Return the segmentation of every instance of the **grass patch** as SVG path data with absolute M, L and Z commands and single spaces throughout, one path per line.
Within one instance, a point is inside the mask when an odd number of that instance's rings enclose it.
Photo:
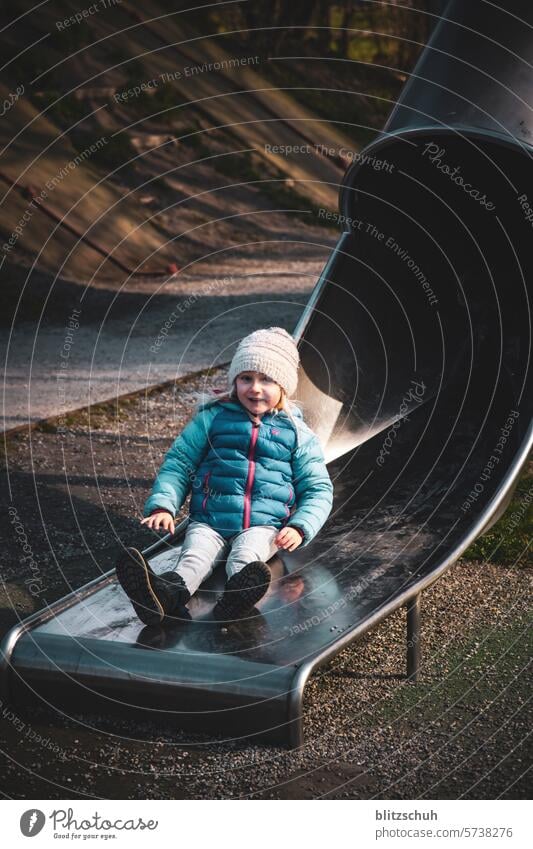
M 382 85 L 377 87 L 366 75 L 354 72 L 354 66 L 349 66 L 348 73 L 345 67 L 339 68 L 339 63 L 335 64 L 334 71 L 330 71 L 326 63 L 320 63 L 320 72 L 311 65 L 307 79 L 297 66 L 278 62 L 263 62 L 260 73 L 281 90 L 286 89 L 288 95 L 326 121 L 334 122 L 338 130 L 345 133 L 348 138 L 352 139 L 354 150 L 360 150 L 366 147 L 375 137 L 379 127 L 383 124 L 390 109 L 389 101 L 369 100 L 361 97 L 359 93 L 372 94 L 376 97 L 384 96 L 391 100 L 399 87 L 391 84 L 390 89 Z M 323 140 L 317 137 L 317 143 Z M 376 130 L 367 128 L 375 126 Z
M 64 129 L 67 129 L 84 117 L 89 114 L 90 110 L 86 103 L 71 94 L 63 97 L 60 91 L 56 89 L 46 89 L 36 95 L 36 102 L 39 109 L 43 110 L 50 106 L 46 114 L 49 119 Z
M 251 182 L 261 180 L 261 175 L 254 166 L 250 152 L 240 153 L 231 153 L 216 158 L 211 161 L 212 166 L 220 173 L 241 182 Z
M 291 210 L 291 214 L 310 225 L 316 225 L 323 226 L 330 230 L 333 229 L 337 230 L 336 226 L 319 215 L 321 209 L 301 195 L 285 186 L 284 182 L 264 182 L 260 186 L 261 191 L 266 194 L 276 207 Z
M 281 178 L 272 178 L 272 182 L 266 181 L 254 185 L 271 201 L 273 207 L 282 211 L 290 211 L 290 215 L 310 225 L 316 225 L 323 226 L 329 229 L 337 227 L 319 215 L 320 209 L 307 198 L 295 191 L 287 187 L 285 176 L 281 174 Z M 265 180 L 265 176 L 261 177 L 256 176 L 256 180 Z
M 172 109 L 182 103 L 177 89 L 171 83 L 167 82 L 158 85 L 151 97 L 151 101 L 153 105 L 154 110 L 158 111 L 163 110 Z M 159 117 L 165 117 L 171 123 L 175 116 L 171 112 L 164 116 Z
M 374 710 L 371 719 L 372 724 L 389 724 L 404 718 L 408 721 L 415 719 L 416 723 L 429 723 L 439 719 L 451 707 L 454 713 L 480 711 L 490 702 L 499 698 L 505 686 L 505 701 L 525 702 L 529 696 L 529 684 L 525 669 L 533 653 L 532 618 L 525 615 L 505 626 L 496 625 L 478 630 L 473 636 L 440 657 L 439 664 L 450 671 L 435 683 L 402 686 L 386 701 Z
M 84 408 L 66 413 L 62 416 L 54 416 L 36 423 L 34 431 L 50 434 L 61 432 L 65 428 L 72 428 L 97 430 L 109 427 L 116 423 L 127 420 L 129 407 L 138 402 L 138 398 L 126 397 L 115 401 L 111 401 L 95 404 L 88 408 Z
M 96 167 L 114 169 L 122 166 L 137 156 L 137 152 L 131 143 L 130 139 L 124 132 L 114 136 L 108 136 L 105 144 L 95 149 L 88 158 Z M 97 140 L 94 134 L 75 129 L 69 135 L 72 144 L 77 153 L 81 154 L 89 149 Z
M 130 112 L 136 117 L 148 120 L 155 120 L 168 126 L 172 126 L 176 119 L 176 107 L 183 105 L 177 89 L 169 83 L 162 83 L 158 82 L 157 86 L 140 91 L 139 94 L 130 96 L 123 100 L 119 101 L 120 108 Z M 120 91 L 126 91 L 136 85 L 141 85 L 141 80 L 135 79 L 127 82 Z
M 133 407 L 144 404 L 144 399 L 159 394 L 164 388 L 179 387 L 186 388 L 189 382 L 194 382 L 203 375 L 211 377 L 225 370 L 227 363 L 218 366 L 206 368 L 173 381 L 167 381 L 162 384 L 153 385 L 118 398 L 93 404 L 89 407 L 85 407 L 57 416 L 52 416 L 38 422 L 31 428 L 35 431 L 50 434 L 58 433 L 64 427 L 78 428 L 86 430 L 110 427 L 114 423 L 127 421 Z M 7 434 L 6 443 L 24 441 L 27 435 L 27 430 Z
M 262 193 L 267 196 L 274 206 L 281 209 L 290 209 L 292 214 L 309 224 L 318 224 L 326 226 L 331 229 L 331 223 L 319 216 L 320 209 L 305 197 L 286 185 L 286 176 L 283 172 L 270 168 L 268 173 L 258 170 L 265 167 L 263 161 L 253 157 L 250 151 L 233 155 L 222 156 L 212 160 L 211 164 L 218 172 L 239 182 L 252 183 Z

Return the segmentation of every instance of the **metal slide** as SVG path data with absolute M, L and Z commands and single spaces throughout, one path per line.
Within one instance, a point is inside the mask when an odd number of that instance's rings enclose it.
M 502 515 L 532 444 L 531 319 L 529 296 L 533 276 L 532 71 L 532 9 L 529 0 L 507 0 L 501 4 L 459 0 L 448 6 L 380 137 L 353 163 L 344 180 L 340 206 L 346 231 L 340 238 L 295 331 L 303 361 L 297 397 L 303 402 L 306 418 L 322 440 L 335 489 L 334 512 L 313 544 L 272 561 L 275 579 L 258 615 L 223 632 L 209 617 L 224 576 L 217 573 L 189 604 L 191 620 L 157 629 L 142 629 L 113 574 L 95 581 L 13 629 L 3 642 L 3 694 L 16 702 L 38 697 L 56 708 L 132 713 L 227 738 L 256 736 L 293 745 L 302 744 L 302 700 L 306 680 L 318 666 L 400 606 L 408 606 L 408 674 L 416 679 L 420 644 L 418 621 L 421 595 L 481 532 Z M 171 542 L 161 541 L 149 550 L 153 568 L 163 572 L 178 554 L 183 527 Z

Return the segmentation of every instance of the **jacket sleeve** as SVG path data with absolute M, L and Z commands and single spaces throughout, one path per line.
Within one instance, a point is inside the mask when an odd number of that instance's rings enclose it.
M 293 479 L 296 501 L 296 509 L 291 515 L 287 524 L 291 526 L 297 526 L 302 532 L 304 536 L 302 547 L 308 545 L 324 524 L 332 509 L 333 497 L 333 486 L 325 462 L 323 453 L 318 439 L 312 431 L 303 434 L 302 443 L 295 451 L 292 459 Z
M 191 489 L 197 468 L 209 449 L 209 434 L 210 426 L 218 410 L 212 406 L 199 411 L 176 439 L 168 451 L 161 466 L 149 497 L 144 506 L 144 516 L 148 516 L 156 508 L 160 508 L 170 511 L 174 516 L 179 511 Z

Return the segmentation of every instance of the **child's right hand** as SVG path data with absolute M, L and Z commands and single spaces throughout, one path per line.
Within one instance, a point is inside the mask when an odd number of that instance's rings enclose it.
M 162 510 L 152 514 L 149 516 L 141 520 L 141 524 L 146 524 L 151 529 L 158 530 L 162 529 L 173 534 L 175 533 L 175 527 L 174 518 L 167 510 Z

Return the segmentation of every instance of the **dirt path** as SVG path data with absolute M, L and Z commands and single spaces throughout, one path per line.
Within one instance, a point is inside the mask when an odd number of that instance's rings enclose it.
M 302 240 L 227 251 L 223 260 L 217 255 L 191 265 L 173 279 L 140 283 L 120 289 L 100 289 L 85 291 L 84 287 L 42 277 L 41 288 L 58 289 L 56 306 L 45 313 L 0 329 L 0 358 L 5 366 L 4 413 L 3 426 L 6 430 L 120 395 L 168 381 L 230 359 L 237 339 L 260 326 L 281 325 L 292 331 L 322 269 L 333 241 L 330 231 L 302 227 Z

